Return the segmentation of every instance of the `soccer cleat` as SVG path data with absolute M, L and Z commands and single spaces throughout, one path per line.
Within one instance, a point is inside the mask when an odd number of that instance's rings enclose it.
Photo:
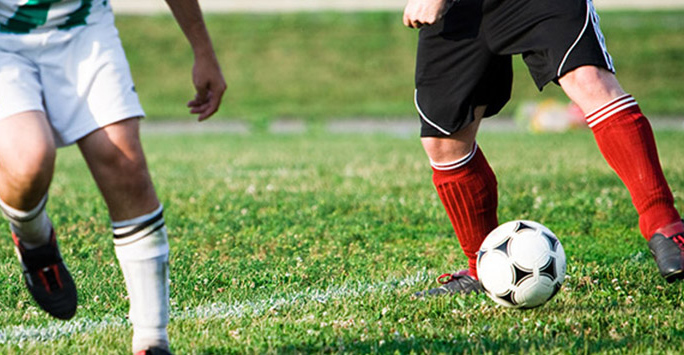
M 478 293 L 483 291 L 479 281 L 472 276 L 468 270 L 463 270 L 453 274 L 444 274 L 437 278 L 437 280 L 442 286 L 421 292 L 414 293 L 414 297 L 436 296 L 447 295 L 453 295 L 459 293 L 463 294 Z
M 173 354 L 169 351 L 163 348 L 157 347 L 151 347 L 151 348 L 137 352 L 135 355 L 171 355 Z
M 34 299 L 43 310 L 56 318 L 67 320 L 74 316 L 77 306 L 77 291 L 73 280 L 61 257 L 57 244 L 54 229 L 47 244 L 34 249 L 25 249 L 15 234 L 12 235 L 18 257 L 22 266 L 26 286 Z
M 668 283 L 684 278 L 684 221 L 675 223 L 659 229 L 653 235 L 648 243 L 651 252 L 658 266 L 661 275 L 665 278 Z

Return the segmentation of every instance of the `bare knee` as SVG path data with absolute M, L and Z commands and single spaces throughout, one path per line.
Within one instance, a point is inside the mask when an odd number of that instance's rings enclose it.
M 437 163 L 445 163 L 454 161 L 468 155 L 472 150 L 474 142 L 461 141 L 449 138 L 425 137 L 421 139 L 425 151 L 432 162 Z
M 475 112 L 476 120 L 466 127 L 448 137 L 422 137 L 421 142 L 425 151 L 432 163 L 447 163 L 456 161 L 468 155 L 472 152 L 475 142 L 476 135 L 486 106 L 477 107 Z
M 0 122 L 0 197 L 11 206 L 20 209 L 30 209 L 36 206 L 47 192 L 53 175 L 56 155 L 56 148 L 51 128 L 44 113 L 40 111 L 27 111 L 3 118 Z
M 25 151 L 20 154 L 21 158 L 14 161 L 14 166 L 11 167 L 12 173 L 17 180 L 24 181 L 50 181 L 53 175 L 56 156 L 56 151 L 55 147 L 45 143 L 35 142 L 33 150 Z
M 594 66 L 583 66 L 569 72 L 559 79 L 559 83 L 570 99 L 580 106 L 585 114 L 589 113 L 615 98 L 625 94 L 624 90 L 620 86 L 614 74 L 606 69 Z
M 56 154 L 55 147 L 47 142 L 33 142 L 32 149 L 19 152 L 18 159 L 14 159 L 9 162 L 5 160 L 3 168 L 4 182 L 5 188 L 2 194 L 3 200 L 18 209 L 29 209 L 33 207 L 44 197 L 48 190 L 53 176 Z

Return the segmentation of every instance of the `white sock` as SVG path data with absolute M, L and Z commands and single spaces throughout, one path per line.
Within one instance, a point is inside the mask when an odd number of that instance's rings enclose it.
M 112 222 L 114 237 L 115 251 L 126 282 L 130 303 L 129 317 L 133 326 L 133 334 L 132 349 L 134 353 L 153 347 L 169 349 L 169 344 L 166 326 L 169 320 L 169 293 L 168 270 L 169 250 L 166 230 L 163 217 L 163 207 L 161 206 L 150 214 L 126 221 Z
M 14 208 L 5 203 L 4 201 L 0 200 L 0 208 L 5 216 L 10 222 L 11 231 L 16 235 L 26 249 L 33 249 L 42 246 L 49 242 L 51 235 L 52 225 L 46 212 L 45 208 L 47 201 L 47 195 L 42 198 L 38 205 L 29 211 L 22 211 Z

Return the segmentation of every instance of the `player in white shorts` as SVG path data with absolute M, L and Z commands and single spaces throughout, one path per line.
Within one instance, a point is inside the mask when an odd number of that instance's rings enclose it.
M 169 319 L 168 290 L 168 241 L 161 206 L 152 184 L 139 138 L 139 120 L 144 114 L 140 105 L 114 22 L 114 17 L 107 1 L 72 0 L 0 0 L 0 208 L 10 223 L 12 235 L 23 270 L 27 288 L 41 308 L 56 318 L 69 319 L 74 316 L 77 306 L 76 287 L 60 255 L 53 227 L 45 208 L 56 156 L 56 148 L 76 143 L 85 159 L 108 207 L 113 227 L 115 251 L 125 278 L 130 301 L 130 318 L 133 325 L 133 353 L 170 353 L 166 327 Z M 216 113 L 226 86 L 199 8 L 196 0 L 166 0 L 192 47 L 195 57 L 193 80 L 198 94 L 188 104 L 191 112 L 203 120 Z

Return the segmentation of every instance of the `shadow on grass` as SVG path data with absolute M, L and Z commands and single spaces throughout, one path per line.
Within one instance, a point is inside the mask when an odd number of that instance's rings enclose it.
M 455 335 L 452 339 L 398 338 L 394 340 L 346 341 L 341 341 L 336 344 L 317 344 L 311 343 L 291 344 L 275 348 L 254 350 L 254 353 L 295 354 L 308 353 L 394 353 L 398 354 L 413 353 L 454 353 L 465 354 L 476 353 L 480 354 L 493 353 L 539 353 L 537 354 L 604 352 L 638 353 L 640 349 L 648 349 L 651 343 L 638 336 L 627 337 L 615 340 L 610 338 L 597 340 L 591 340 L 582 336 L 576 336 L 563 341 L 556 341 L 539 337 L 520 336 L 513 333 L 493 339 L 470 337 L 465 334 Z M 220 354 L 243 353 L 243 350 L 220 346 L 201 349 L 198 354 Z M 667 343 L 674 347 L 670 350 L 678 348 L 676 344 L 684 344 L 684 336 L 677 339 L 668 339 Z

